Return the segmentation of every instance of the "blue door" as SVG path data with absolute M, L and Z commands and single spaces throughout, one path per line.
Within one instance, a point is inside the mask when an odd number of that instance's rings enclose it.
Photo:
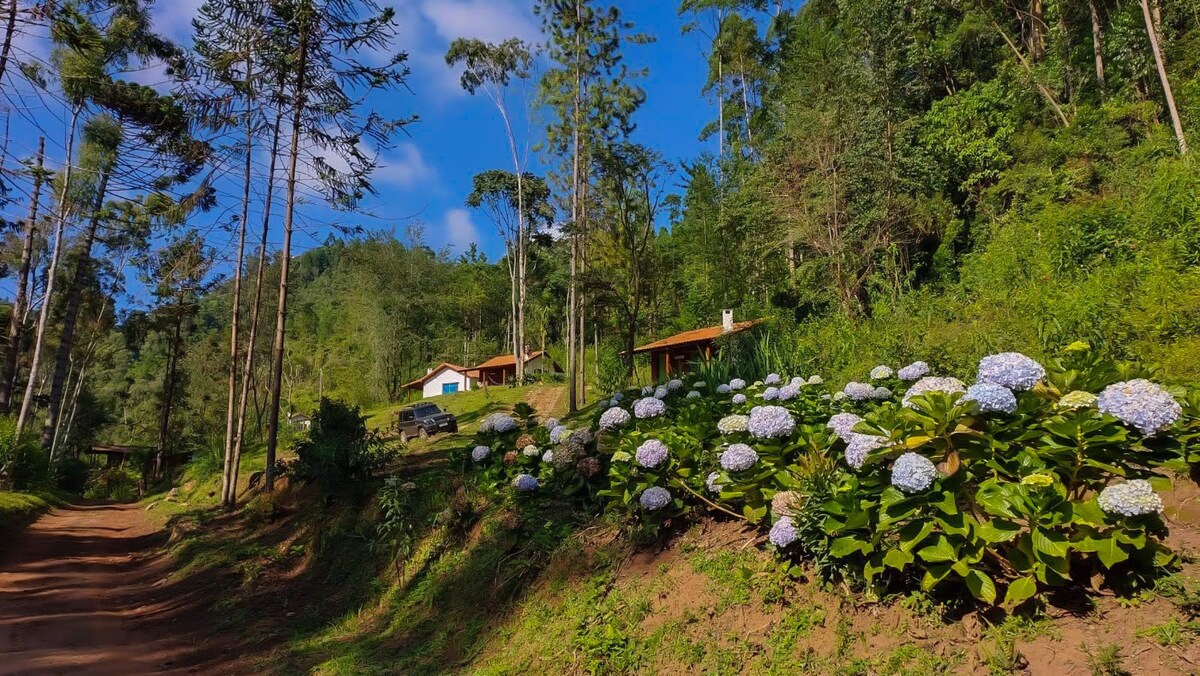
M 459 384 L 457 383 L 445 383 L 442 387 L 442 395 L 451 394 L 458 392 Z

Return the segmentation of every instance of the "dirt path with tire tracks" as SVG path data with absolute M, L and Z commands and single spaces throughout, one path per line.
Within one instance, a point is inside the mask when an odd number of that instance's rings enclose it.
M 140 505 L 72 505 L 51 511 L 15 537 L 0 543 L 0 674 L 68 674 L 231 673 L 236 651 L 212 632 L 203 600 L 185 586 L 168 581 L 169 565 L 158 552 L 166 536 L 158 526 L 150 522 Z

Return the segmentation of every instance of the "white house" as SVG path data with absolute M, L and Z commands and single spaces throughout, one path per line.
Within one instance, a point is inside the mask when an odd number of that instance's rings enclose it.
M 426 375 L 403 386 L 408 389 L 422 391 L 423 399 L 472 389 L 475 379 L 467 375 L 466 368 L 450 363 L 443 363 L 433 368 L 429 369 Z

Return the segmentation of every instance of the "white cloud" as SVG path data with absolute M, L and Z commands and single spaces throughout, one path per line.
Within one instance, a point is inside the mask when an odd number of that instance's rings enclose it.
M 478 228 L 473 222 L 469 211 L 464 208 L 452 208 L 445 212 L 442 227 L 444 239 L 448 245 L 460 250 L 464 250 L 472 243 L 478 243 L 480 239 Z
M 514 37 L 533 42 L 539 38 L 539 31 L 528 11 L 521 4 L 508 0 L 424 0 L 421 7 L 422 15 L 430 21 L 437 33 L 447 42 L 460 37 L 475 38 L 490 42 L 498 42 Z
M 418 147 L 411 143 L 403 143 L 379 158 L 379 167 L 373 175 L 377 183 L 405 189 L 424 186 L 427 190 L 437 181 L 437 171 L 426 162 Z

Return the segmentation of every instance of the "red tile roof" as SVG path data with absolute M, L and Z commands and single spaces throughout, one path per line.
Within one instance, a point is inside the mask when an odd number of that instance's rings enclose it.
M 505 367 L 515 367 L 516 363 L 516 357 L 512 354 L 508 354 L 495 357 L 468 370 L 473 371 L 477 371 L 483 369 L 489 369 Z M 525 360 L 527 363 L 543 355 L 543 351 L 537 351 L 528 355 Z
M 427 381 L 441 372 L 445 367 L 460 373 L 464 373 L 468 370 L 461 366 L 445 362 L 436 367 L 420 378 L 403 385 L 405 389 L 421 389 Z
M 676 346 L 709 342 L 725 334 L 722 325 L 686 331 L 633 349 L 635 354 L 644 353 Z M 752 320 L 735 323 L 730 333 L 736 333 L 750 328 L 760 323 L 763 320 Z

